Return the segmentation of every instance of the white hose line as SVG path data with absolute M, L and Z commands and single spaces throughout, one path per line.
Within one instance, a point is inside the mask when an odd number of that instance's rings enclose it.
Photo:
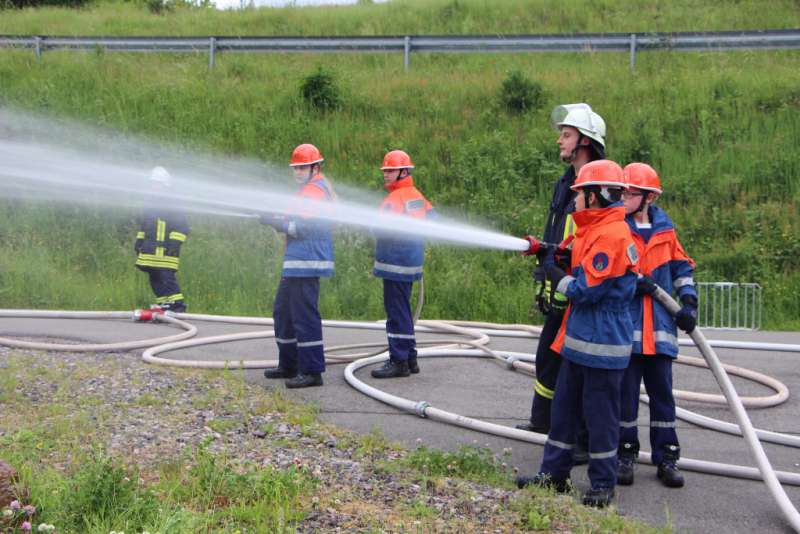
M 385 392 L 367 384 L 357 378 L 354 373 L 364 367 L 383 361 L 383 357 L 378 356 L 355 361 L 346 367 L 344 373 L 346 381 L 357 390 L 381 402 L 407 412 L 436 421 L 454 425 L 480 432 L 544 446 L 547 436 L 480 420 L 433 407 L 428 402 L 411 400 Z M 683 458 L 678 463 L 681 468 L 691 471 L 756 480 L 761 480 L 762 477 L 758 469 L 730 464 Z M 431 349 L 424 349 L 418 352 L 418 357 L 489 357 L 477 351 L 450 351 Z M 800 487 L 800 474 L 788 472 L 777 472 L 777 477 L 785 483 Z M 641 452 L 638 460 L 642 463 L 649 463 L 651 458 L 649 453 Z
M 723 392 L 737 420 L 746 442 L 755 460 L 761 474 L 768 488 L 788 522 L 796 532 L 800 532 L 800 514 L 791 502 L 780 483 L 758 438 L 751 422 L 734 387 L 717 356 L 699 329 L 695 328 L 690 335 L 708 364 Z M 658 287 L 654 296 L 673 316 L 679 311 L 680 307 L 671 296 Z
M 169 336 L 126 342 L 99 344 L 75 344 L 32 342 L 22 341 L 10 338 L 0 337 L 0 345 L 16 348 L 70 352 L 106 352 L 127 351 L 169 343 L 187 339 L 196 335 L 198 329 L 193 325 L 165 314 L 155 315 L 157 321 L 174 325 L 183 328 L 185 332 Z M 64 311 L 12 310 L 0 310 L 0 317 L 17 318 L 87 319 L 122 319 L 135 320 L 132 312 L 98 312 Z

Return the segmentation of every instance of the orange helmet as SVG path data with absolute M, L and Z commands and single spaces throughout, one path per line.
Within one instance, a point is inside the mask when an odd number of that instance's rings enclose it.
M 415 167 L 409 155 L 405 152 L 401 150 L 394 150 L 387 153 L 384 158 L 381 170 L 412 169 Z
M 570 188 L 576 191 L 589 186 L 598 186 L 602 188 L 618 188 L 627 189 L 628 186 L 625 180 L 622 168 L 616 162 L 609 160 L 595 160 L 582 166 L 574 183 Z
M 638 189 L 653 192 L 660 195 L 662 192 L 659 176 L 655 170 L 650 166 L 644 163 L 630 163 L 625 167 L 623 171 L 625 179 L 629 186 Z
M 292 153 L 290 164 L 291 167 L 311 165 L 323 162 L 324 159 L 318 148 L 311 144 L 301 144 L 296 147 Z

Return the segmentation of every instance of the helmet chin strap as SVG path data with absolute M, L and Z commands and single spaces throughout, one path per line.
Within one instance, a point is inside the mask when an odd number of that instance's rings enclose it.
M 565 158 L 561 158 L 564 163 L 573 164 L 577 156 L 578 150 L 583 146 L 588 146 L 586 145 L 582 145 L 581 142 L 585 137 L 579 130 L 578 133 L 578 139 L 575 146 L 572 150 L 569 156 Z
M 634 214 L 642 212 L 646 207 L 646 200 L 649 194 L 649 192 L 644 192 L 644 194 L 642 195 L 640 203 L 638 207 L 634 212 Z

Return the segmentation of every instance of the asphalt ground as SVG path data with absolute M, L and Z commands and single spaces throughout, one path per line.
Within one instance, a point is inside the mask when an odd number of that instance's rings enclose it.
M 620 512 L 658 526 L 670 525 L 677 532 L 719 533 L 756 532 L 791 532 L 764 483 L 685 471 L 686 485 L 683 489 L 667 489 L 656 479 L 654 466 L 638 464 L 634 486 L 617 488 L 616 504 Z M 371 378 L 367 367 L 356 373 L 361 380 L 390 393 L 463 415 L 510 426 L 527 420 L 534 379 L 508 370 L 502 363 L 488 359 L 454 357 L 420 359 L 421 373 L 407 378 L 380 381 Z M 324 376 L 325 387 L 286 391 L 291 397 L 318 405 L 321 420 L 365 434 L 377 429 L 389 439 L 399 441 L 412 448 L 419 443 L 454 451 L 465 445 L 487 446 L 499 454 L 510 447 L 509 463 L 525 474 L 536 473 L 543 453 L 540 446 L 497 437 L 425 419 L 395 409 L 359 393 L 344 381 L 343 365 L 330 365 Z M 174 333 L 173 327 L 113 320 L 0 319 L 0 336 L 33 339 L 71 339 L 77 342 L 114 342 L 157 337 Z M 787 402 L 775 408 L 748 410 L 755 427 L 790 434 L 799 434 L 800 353 L 716 349 L 723 362 L 756 370 L 782 380 L 793 393 Z M 754 462 L 742 438 L 706 430 L 678 420 L 678 433 L 684 457 L 753 466 Z M 160 355 L 178 359 L 219 360 L 277 358 L 277 352 L 273 340 L 254 340 L 196 347 Z M 674 367 L 674 387 L 694 391 L 720 393 L 709 370 L 678 365 Z M 706 338 L 800 344 L 800 333 L 705 331 Z M 325 328 L 325 346 L 384 341 L 383 332 L 351 329 Z M 800 473 L 800 450 L 765 443 L 767 453 L 775 469 Z M 195 321 L 201 337 L 266 328 Z M 726 407 L 679 401 L 679 406 L 734 423 L 733 415 Z M 491 348 L 535 352 L 536 340 L 493 338 Z M 771 389 L 733 376 L 732 380 L 740 395 L 770 395 Z M 639 430 L 643 449 L 648 449 L 648 408 L 643 403 L 640 408 Z M 269 388 L 282 387 L 282 381 L 266 381 L 260 370 L 247 370 L 246 379 Z M 588 487 L 585 466 L 573 468 L 572 478 L 580 491 Z M 800 488 L 784 486 L 791 500 L 800 506 Z M 452 334 L 442 336 L 423 334 L 420 339 L 453 338 Z M 684 347 L 682 354 L 700 356 L 696 350 Z

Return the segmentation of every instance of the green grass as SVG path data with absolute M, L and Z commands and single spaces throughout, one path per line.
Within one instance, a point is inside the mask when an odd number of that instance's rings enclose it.
M 323 7 L 254 9 L 218 12 L 211 9 L 176 9 L 160 14 L 150 14 L 145 2 L 116 3 L 112 14 L 104 2 L 90 2 L 86 8 L 77 10 L 51 8 L 43 11 L 25 10 L 0 20 L 0 33 L 23 34 L 100 35 L 322 35 L 487 34 L 678 31 L 795 28 L 800 20 L 796 3 L 790 0 L 777 0 L 772 2 L 729 0 L 707 3 L 682 0 L 666 3 L 655 0 L 618 0 L 557 2 L 540 0 L 393 0 L 384 4 Z
M 433 203 L 447 213 L 513 235 L 541 232 L 552 183 L 562 171 L 547 116 L 555 104 L 587 100 L 609 124 L 609 156 L 623 163 L 645 159 L 659 170 L 666 190 L 661 203 L 675 220 L 679 235 L 689 254 L 698 261 L 697 279 L 709 281 L 759 282 L 765 289 L 764 328 L 800 329 L 800 303 L 792 296 L 800 290 L 800 219 L 798 213 L 800 162 L 800 53 L 793 51 L 712 53 L 639 53 L 636 73 L 630 73 L 626 54 L 413 55 L 411 72 L 404 73 L 399 55 L 222 55 L 211 73 L 204 55 L 46 52 L 39 63 L 30 52 L 1 51 L 0 56 L 0 103 L 70 117 L 161 140 L 178 141 L 193 148 L 284 163 L 294 145 L 311 140 L 327 155 L 327 172 L 336 182 L 380 192 L 379 160 L 387 149 L 406 148 L 417 163 L 416 182 Z M 248 11 L 237 13 L 182 8 L 158 17 L 135 4 L 97 5 L 74 11 L 50 9 L 3 12 L 0 33 L 195 34 L 298 34 L 445 33 L 673 30 L 798 27 L 798 13 L 790 1 L 783 7 L 757 2 L 715 3 L 700 7 L 681 3 L 608 1 L 593 5 L 508 1 L 495 10 L 489 2 L 460 0 L 451 2 L 393 2 L 385 5 Z M 0 301 L 7 307 L 128 309 L 151 301 L 144 275 L 133 268 L 133 213 L 108 213 L 6 203 L 0 209 Z M 194 218 L 179 274 L 191 311 L 268 316 L 279 275 L 281 240 L 267 229 L 248 222 Z M 529 261 L 509 253 L 431 246 L 427 255 L 425 316 L 507 322 L 535 322 Z M 375 319 L 383 317 L 379 282 L 369 277 L 371 241 L 363 235 L 347 233 L 337 237 L 337 276 L 321 285 L 321 311 L 326 318 Z M 542 108 L 520 115 L 506 112 L 499 95 L 505 75 L 516 70 L 543 86 Z M 301 81 L 323 65 L 340 87 L 341 105 L 336 111 L 314 112 L 299 99 Z

